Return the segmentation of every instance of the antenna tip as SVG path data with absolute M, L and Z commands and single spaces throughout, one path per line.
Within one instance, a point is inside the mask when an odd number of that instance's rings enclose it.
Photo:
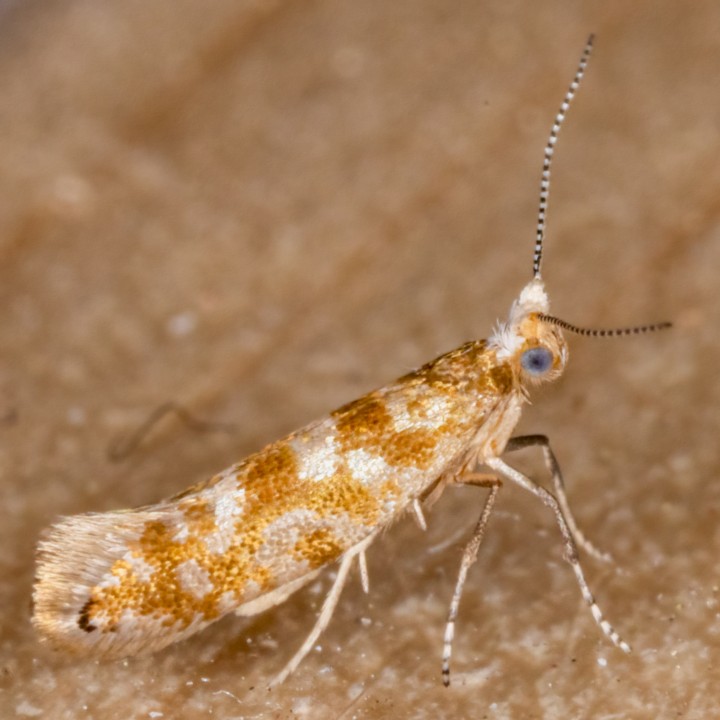
M 591 32 L 584 48 L 573 79 L 564 97 L 559 110 L 555 117 L 545 149 L 540 186 L 540 198 L 536 231 L 536 238 L 533 259 L 533 277 L 537 280 L 540 276 L 540 268 L 542 259 L 550 184 L 550 171 L 556 143 L 567 112 L 583 77 L 590 56 L 595 35 Z

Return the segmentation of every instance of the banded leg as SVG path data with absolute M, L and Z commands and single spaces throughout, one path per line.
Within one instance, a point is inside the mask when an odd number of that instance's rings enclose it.
M 556 496 L 576 544 L 585 552 L 601 562 L 613 563 L 612 555 L 599 550 L 587 539 L 579 528 L 570 508 L 565 489 L 563 477 L 557 460 L 550 446 L 548 437 L 544 435 L 529 435 L 512 438 L 506 445 L 505 452 L 511 452 L 530 447 L 540 446 L 542 448 L 545 464 L 552 477 Z
M 484 535 L 486 526 L 492 510 L 497 494 L 502 483 L 498 478 L 481 474 L 475 473 L 457 479 L 461 483 L 491 488 L 486 499 L 480 516 L 470 539 L 464 549 L 459 572 L 449 609 L 444 636 L 442 667 L 443 683 L 447 688 L 450 684 L 450 662 L 456 622 L 462 593 L 470 567 L 475 563 Z
M 577 547 L 568 522 L 558 501 L 552 494 L 532 480 L 507 464 L 499 458 L 484 459 L 484 464 L 491 468 L 500 475 L 514 482 L 536 496 L 553 511 L 556 521 L 565 541 L 565 558 L 572 568 L 584 599 L 588 605 L 595 621 L 605 635 L 609 638 L 612 643 L 628 654 L 632 649 L 619 635 L 613 627 L 604 617 L 587 583 L 579 561 Z
M 345 552 L 341 559 L 337 575 L 325 598 L 319 615 L 313 628 L 303 644 L 278 675 L 270 682 L 270 688 L 282 683 L 295 671 L 300 663 L 311 650 L 319 637 L 329 623 L 338 602 L 352 564 L 356 557 L 363 556 L 366 549 L 376 537 L 376 532 Z

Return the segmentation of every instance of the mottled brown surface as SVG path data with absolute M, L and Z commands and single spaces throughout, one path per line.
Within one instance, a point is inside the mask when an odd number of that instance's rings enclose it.
M 32 2 L 0 3 L 0 296 L 2 302 L 0 384 L 0 705 L 3 717 L 90 718 L 368 718 L 711 718 L 720 697 L 720 495 L 718 350 L 720 246 L 720 6 L 715 0 L 599 3 L 416 0 L 284 2 Z M 268 692 L 266 683 L 304 640 L 328 584 L 327 575 L 280 607 L 251 620 L 228 619 L 154 656 L 101 664 L 55 658 L 38 644 L 28 621 L 34 546 L 41 530 L 58 515 L 144 504 L 179 491 L 275 438 L 491 327 L 529 276 L 539 167 L 545 137 L 588 32 L 598 33 L 596 54 L 559 145 L 544 274 L 558 315 L 577 323 L 607 326 L 671 318 L 677 327 L 662 336 L 616 340 L 571 339 L 571 364 L 562 382 L 535 395 L 520 430 L 549 433 L 565 471 L 573 508 L 587 534 L 617 559 L 616 569 L 585 563 L 603 609 L 636 649 L 628 658 L 601 637 L 580 599 L 549 513 L 514 488 L 503 493 L 462 603 L 451 689 L 440 685 L 441 636 L 462 543 L 480 509 L 480 489 L 449 492 L 432 510 L 426 535 L 409 519 L 386 533 L 368 553 L 372 595 L 364 597 L 355 576 L 321 645 L 284 686 Z M 193 433 L 168 419 L 125 464 L 107 463 L 107 444 L 170 397 L 204 417 L 236 422 L 235 435 Z M 540 461 L 530 452 L 517 462 L 539 473 Z

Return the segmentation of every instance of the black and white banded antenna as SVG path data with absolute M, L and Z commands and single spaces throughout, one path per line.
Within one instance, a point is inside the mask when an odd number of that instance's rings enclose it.
M 557 139 L 568 110 L 583 77 L 593 47 L 594 35 L 590 34 L 581 56 L 576 72 L 564 97 L 556 116 L 545 148 L 540 186 L 538 217 L 535 246 L 533 260 L 533 278 L 539 278 L 540 274 L 548 204 L 552 160 Z
M 594 337 L 614 337 L 636 335 L 667 329 L 672 327 L 672 323 L 666 321 L 639 326 L 609 329 L 601 329 L 583 328 L 572 324 L 556 317 L 542 313 L 539 313 L 538 318 L 545 322 L 559 327 L 570 332 L 580 335 Z
M 541 179 L 536 239 L 533 260 L 533 278 L 540 278 L 540 274 L 548 204 L 552 161 L 558 136 L 571 103 L 575 96 L 585 72 L 593 47 L 594 35 L 590 34 L 582 53 L 576 72 L 564 97 L 554 121 L 545 149 Z M 556 317 L 539 313 L 539 319 L 576 334 L 594 337 L 613 337 L 635 335 L 667 329 L 673 325 L 669 322 L 661 322 L 640 326 L 610 329 L 595 329 L 579 327 Z

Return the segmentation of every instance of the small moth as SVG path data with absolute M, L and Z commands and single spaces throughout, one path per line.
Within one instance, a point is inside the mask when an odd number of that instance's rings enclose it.
M 615 336 L 661 329 L 669 323 L 614 330 L 584 330 L 550 315 L 548 297 L 540 274 L 553 151 L 567 111 L 582 78 L 592 47 L 590 36 L 553 125 L 544 155 L 532 277 L 511 307 L 508 321 L 499 323 L 489 339 L 468 342 L 390 384 L 349 403 L 172 498 L 139 509 L 65 517 L 49 529 L 39 545 L 33 621 L 42 638 L 57 648 L 75 653 L 114 658 L 155 651 L 196 632 L 230 612 L 250 617 L 282 602 L 338 560 L 337 574 L 309 637 L 274 681 L 282 682 L 299 664 L 328 624 L 352 565 L 357 561 L 365 591 L 369 584 L 364 552 L 386 527 L 410 510 L 424 529 L 423 505 L 430 506 L 448 484 L 465 484 L 489 488 L 476 526 L 463 554 L 445 631 L 442 670 L 444 684 L 450 683 L 450 656 L 456 618 L 467 573 L 474 562 L 503 478 L 529 491 L 551 510 L 563 538 L 566 558 L 595 621 L 611 642 L 628 653 L 630 649 L 604 617 L 587 583 L 579 561 L 579 549 L 606 560 L 582 535 L 570 511 L 559 467 L 545 435 L 511 437 L 532 386 L 559 378 L 565 368 L 569 354 L 562 330 L 593 336 Z M 502 455 L 531 446 L 540 447 L 553 482 L 554 494 L 506 463 Z

